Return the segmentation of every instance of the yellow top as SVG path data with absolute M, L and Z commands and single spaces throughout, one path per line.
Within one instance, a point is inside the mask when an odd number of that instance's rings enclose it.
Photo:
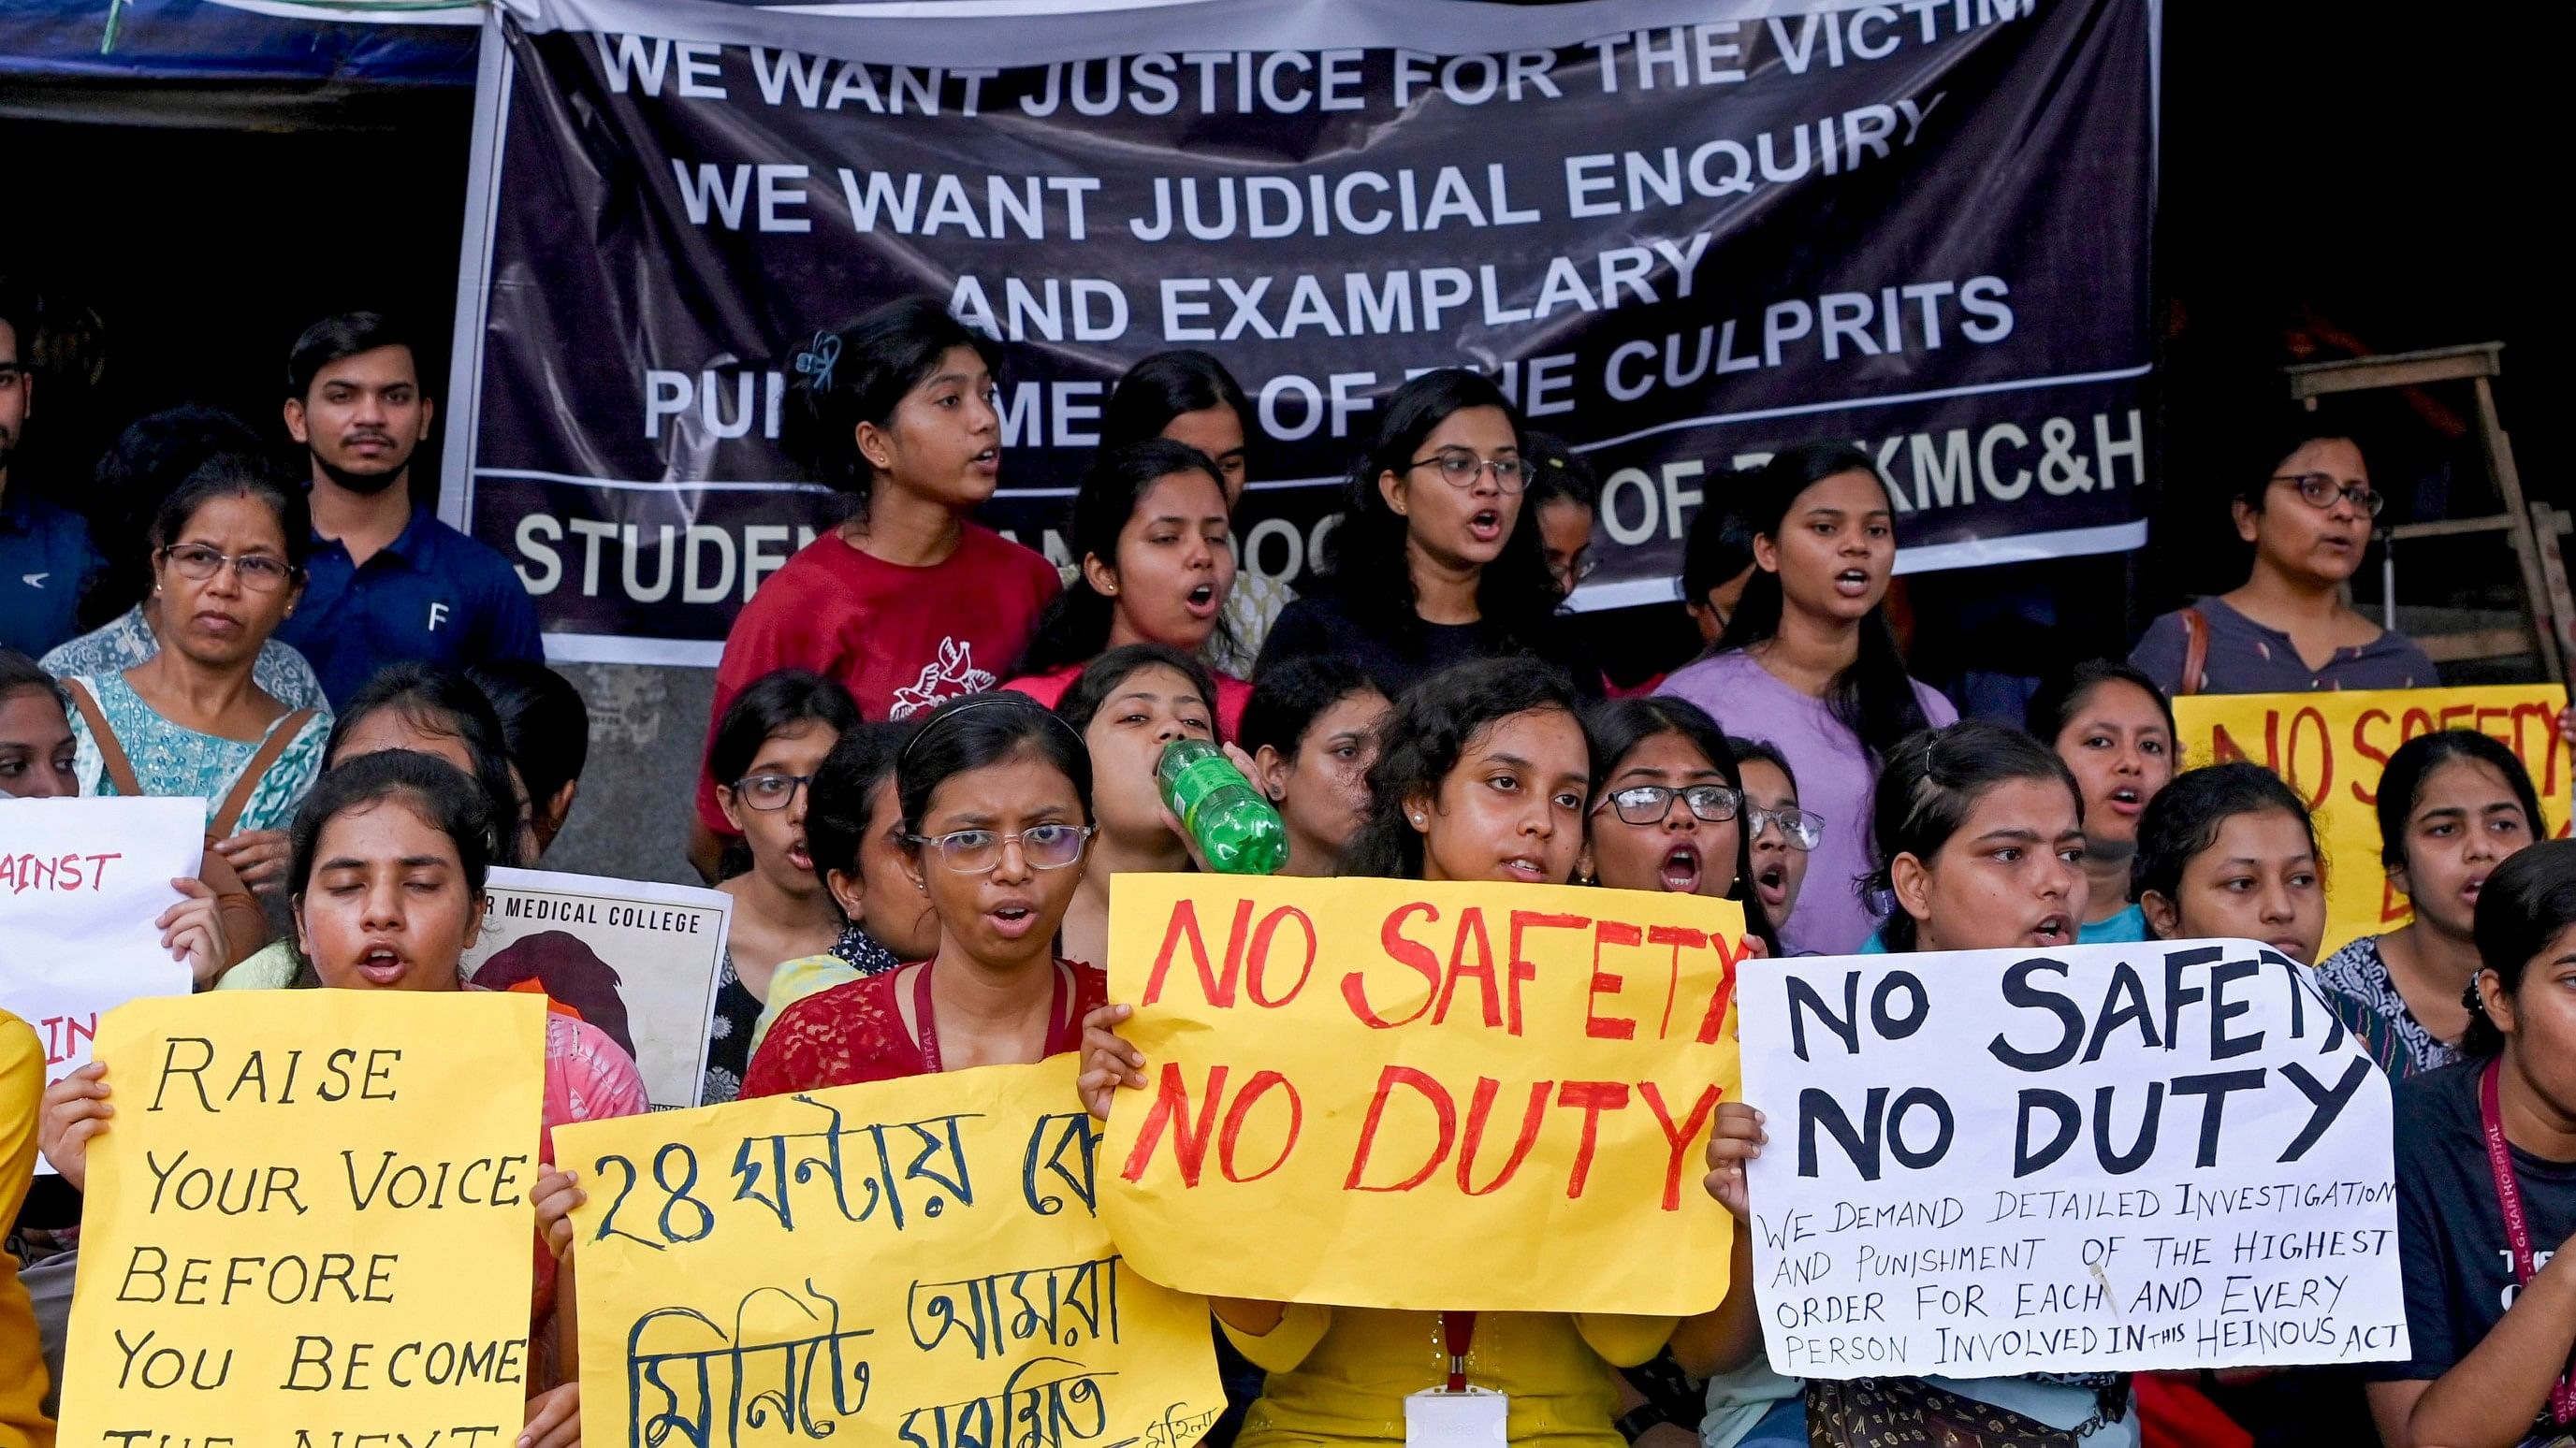
M 791 1006 L 811 996 L 861 977 L 861 970 L 837 956 L 827 953 L 786 960 L 775 966 L 763 1009 L 754 1029 L 750 1055 L 756 1055 L 770 1028 Z
M 30 1300 L 18 1279 L 16 1255 L 0 1249 L 0 1448 L 53 1448 L 56 1429 L 40 1408 L 48 1380 Z M 37 1152 L 37 1121 L 48 1059 L 31 1027 L 12 1014 L 0 1010 L 0 1226 L 15 1221 L 29 1188 Z
M 1332 1443 L 1400 1443 L 1405 1439 L 1404 1397 L 1445 1385 L 1448 1367 L 1439 1313 L 1294 1304 L 1270 1333 L 1257 1337 L 1226 1326 L 1230 1339 L 1269 1378 L 1238 1439 L 1238 1448 L 1273 1448 Z M 1507 1436 L 1514 1448 L 1626 1448 L 1614 1425 L 1618 1412 L 1608 1369 L 1643 1364 L 1664 1345 L 1678 1322 L 1670 1317 L 1505 1313 L 1479 1313 L 1466 1364 L 1469 1385 L 1509 1394 Z

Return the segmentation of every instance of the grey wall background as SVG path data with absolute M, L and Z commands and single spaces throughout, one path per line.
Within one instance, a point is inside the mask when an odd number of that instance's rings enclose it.
M 712 669 L 564 664 L 554 666 L 577 687 L 591 711 L 590 749 L 573 815 L 542 863 L 551 869 L 616 878 L 697 884 L 685 854 L 715 676 Z

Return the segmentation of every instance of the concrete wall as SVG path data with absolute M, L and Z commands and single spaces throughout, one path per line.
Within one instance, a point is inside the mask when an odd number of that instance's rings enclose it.
M 583 695 L 591 714 L 590 750 L 573 815 L 543 862 L 547 868 L 609 877 L 698 884 L 684 856 L 715 678 L 713 669 L 569 664 L 556 666 Z

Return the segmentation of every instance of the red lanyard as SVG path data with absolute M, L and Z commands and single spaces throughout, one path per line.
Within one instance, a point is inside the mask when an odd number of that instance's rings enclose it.
M 917 1040 L 927 1073 L 936 1074 L 943 1069 L 937 1034 L 930 984 L 933 961 L 925 960 L 915 972 L 914 997 Z M 1053 979 L 1045 1054 L 1053 1055 L 1074 1049 L 1079 1045 L 1079 1039 L 1068 1041 L 1066 969 L 1051 960 L 1048 967 Z
M 1442 1346 L 1448 1360 L 1446 1392 L 1461 1393 L 1467 1391 L 1466 1360 L 1471 1350 L 1476 1328 L 1477 1314 L 1473 1312 L 1444 1312 L 1440 1314 Z
M 2481 1076 L 2480 1105 L 2484 1141 L 2510 1250 L 2518 1291 L 2527 1287 L 2535 1271 L 2532 1241 L 2508 1145 L 2501 1124 L 2499 1083 L 2501 1060 L 2490 1061 Z M 2576 1419 L 2576 1375 L 2564 1371 L 2553 1385 L 2548 1399 L 2553 1423 L 2562 1426 Z

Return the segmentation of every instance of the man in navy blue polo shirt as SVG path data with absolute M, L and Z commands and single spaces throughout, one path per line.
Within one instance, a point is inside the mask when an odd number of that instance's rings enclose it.
M 454 665 L 488 659 L 540 659 L 543 650 L 532 603 L 515 571 L 500 553 L 439 521 L 411 498 L 410 464 L 431 426 L 434 408 L 421 386 L 411 339 L 377 313 L 357 312 L 318 321 L 299 338 L 289 357 L 284 420 L 311 457 L 311 510 L 317 539 L 302 602 L 278 635 L 306 655 L 335 709 L 345 704 L 380 668 L 404 660 Z
M 82 588 L 92 573 L 105 565 L 82 518 L 33 495 L 22 478 L 13 482 L 10 463 L 23 438 L 35 386 L 27 354 L 33 343 L 34 309 L 25 295 L 0 279 L 0 645 L 37 657 L 78 633 L 75 612 Z

